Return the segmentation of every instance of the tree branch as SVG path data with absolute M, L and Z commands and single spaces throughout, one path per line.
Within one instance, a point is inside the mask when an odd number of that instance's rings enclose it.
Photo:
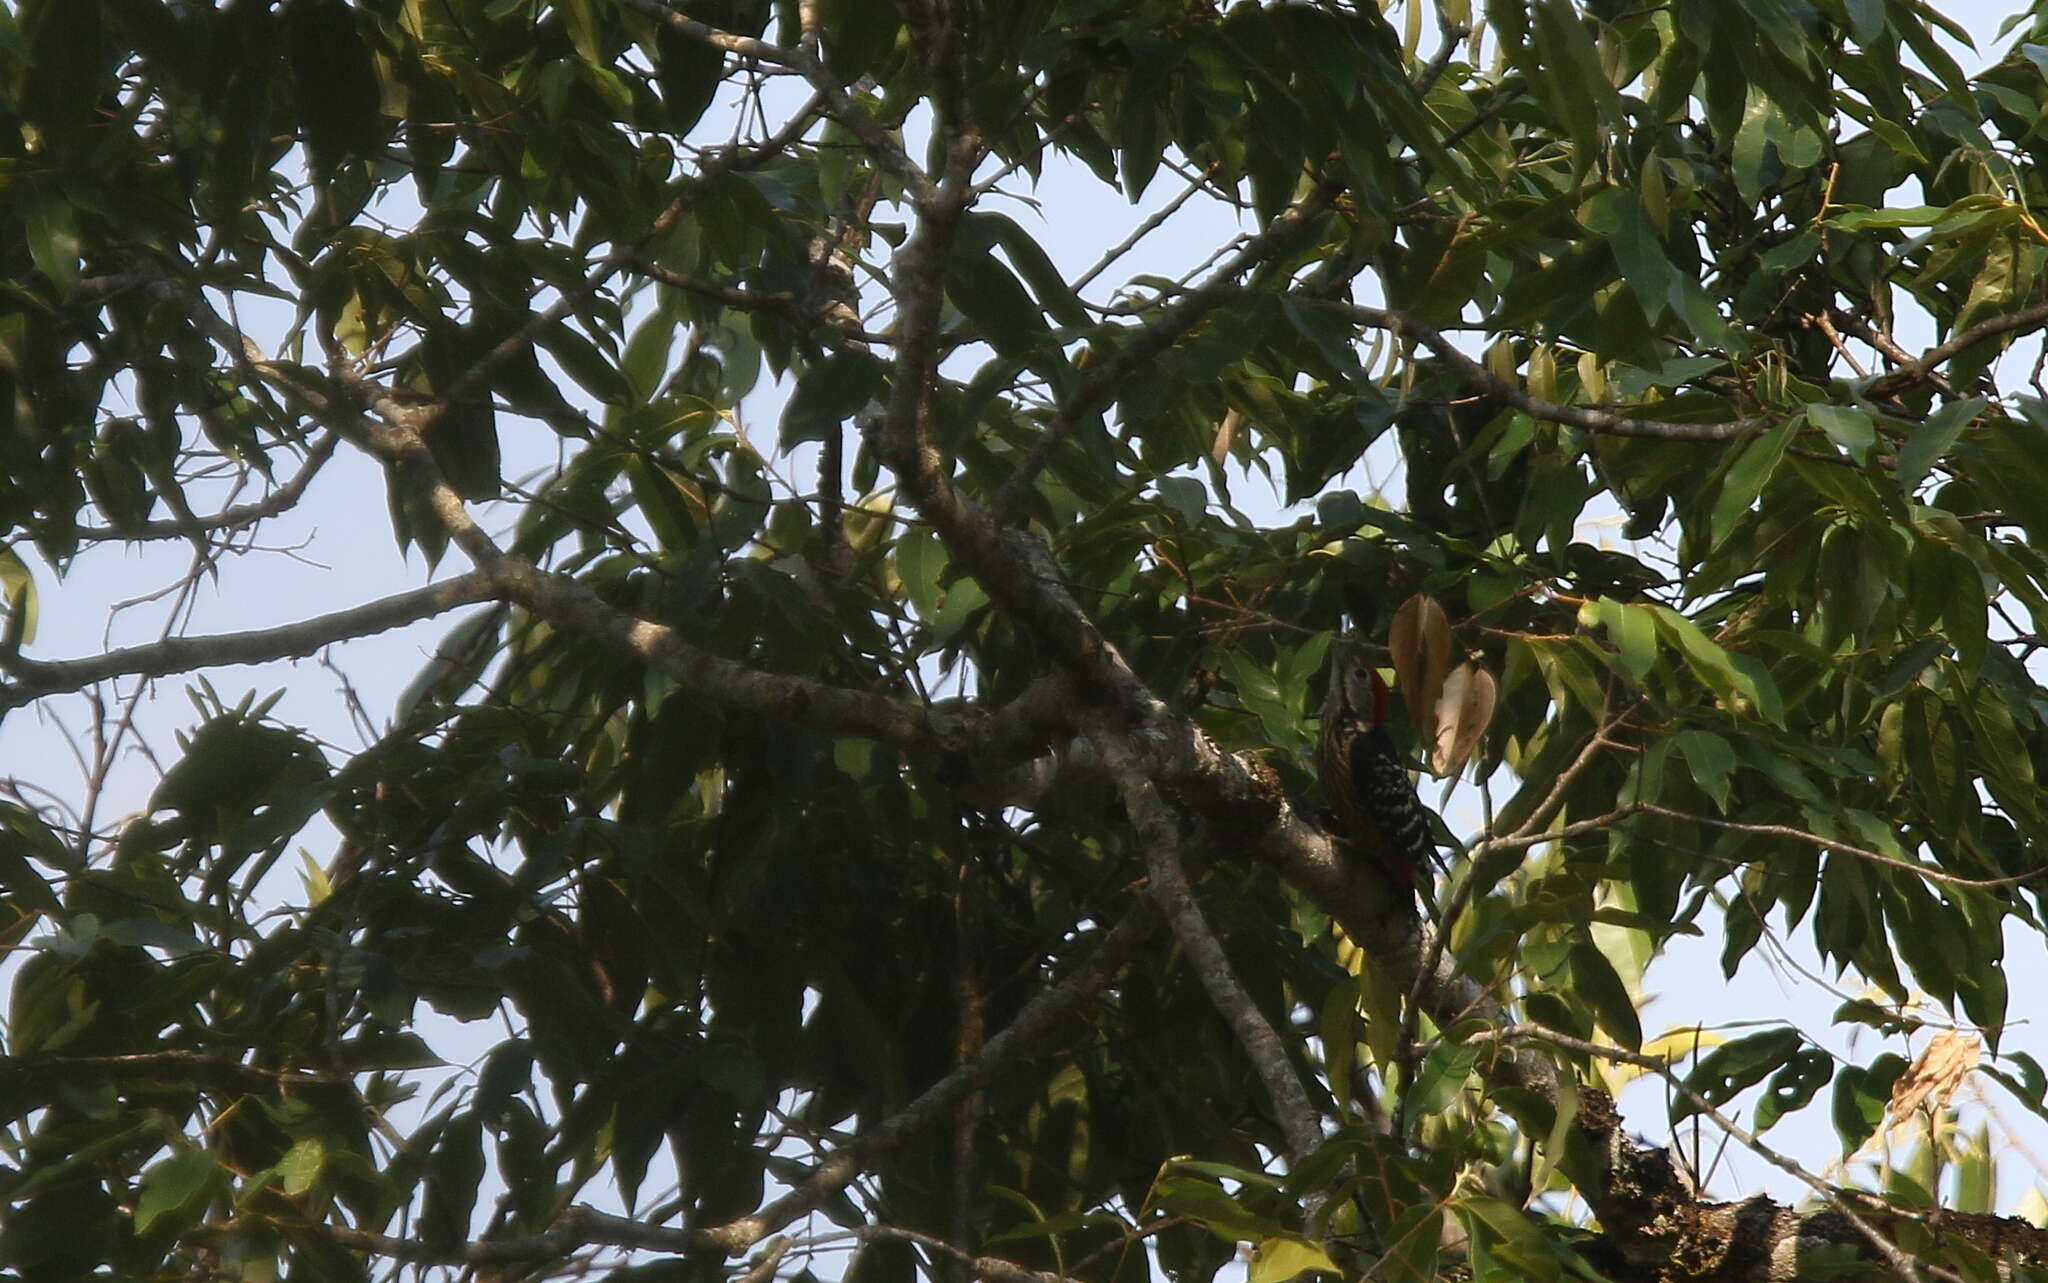
M 1179 824 L 1116 729 L 1091 728 L 1090 738 L 1116 783 L 1146 859 L 1152 897 L 1159 903 L 1212 1004 L 1232 1029 L 1265 1087 L 1292 1159 L 1299 1161 L 1315 1151 L 1323 1139 L 1321 1118 L 1311 1103 L 1285 1045 L 1238 978 L 1221 943 L 1201 911 L 1181 863 Z
M 2003 334 L 2048 324 L 2048 301 L 2019 311 L 1990 318 L 1954 335 L 1924 353 L 1920 357 L 1872 382 L 1865 391 L 1865 396 L 1876 401 L 1891 396 L 1926 378 L 1940 366 L 1974 345 Z
M 189 521 L 182 519 L 147 521 L 122 531 L 109 526 L 84 526 L 75 531 L 79 538 L 89 541 L 151 541 L 192 538 L 206 534 L 236 531 L 291 509 L 334 452 L 340 438 L 330 431 L 314 441 L 299 469 L 270 495 L 252 503 L 231 507 L 211 515 Z
M 195 637 L 175 637 L 79 659 L 42 661 L 17 657 L 4 663 L 15 679 L 0 685 L 0 715 L 39 698 L 79 690 L 103 680 L 123 676 L 159 677 L 206 667 L 261 663 L 306 655 L 339 641 L 375 634 L 426 619 L 455 608 L 492 599 L 497 588 L 490 576 L 473 572 L 401 594 L 275 628 Z
M 1855 1229 L 1900 1277 L 1915 1283 L 1922 1277 L 1915 1263 L 1850 1205 L 1839 1191 L 1729 1118 L 1673 1071 L 1664 1059 L 1598 1044 L 1532 1023 L 1522 1023 L 1473 1035 L 1475 1040 L 1537 1039 L 1577 1053 L 1634 1065 L 1656 1074 L 1704 1116 L 1747 1149 L 1804 1183 L 1833 1208 L 1835 1213 Z M 1616 1129 L 1612 1137 L 1618 1144 L 1631 1145 Z M 1943 1278 L 1955 1279 L 1948 1271 L 1939 1271 Z
M 1304 305 L 1337 312 L 1356 324 L 1418 341 L 1475 390 L 1502 399 L 1535 418 L 1602 434 L 1680 442 L 1728 442 L 1771 423 L 1767 417 L 1752 417 L 1705 425 L 1642 419 L 1586 407 L 1564 405 L 1530 395 L 1517 385 L 1501 379 L 1455 347 L 1439 330 L 1404 312 L 1300 295 L 1296 296 Z

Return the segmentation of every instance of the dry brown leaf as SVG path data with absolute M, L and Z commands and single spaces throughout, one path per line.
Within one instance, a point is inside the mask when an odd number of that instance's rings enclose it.
M 1452 633 L 1443 607 L 1428 594 L 1416 594 L 1403 603 L 1396 613 L 1390 630 L 1389 645 L 1404 701 L 1422 742 L 1434 743 L 1436 710 L 1449 668 Z
M 1497 699 L 1497 685 L 1491 673 L 1468 662 L 1459 665 L 1445 680 L 1435 711 L 1435 732 L 1432 744 L 1432 770 L 1439 777 L 1449 777 L 1462 769 L 1490 725 Z
M 1974 1035 L 1951 1029 L 1939 1033 L 1931 1040 L 1918 1059 L 1894 1084 L 1886 1118 L 1887 1127 L 1894 1126 L 1930 1099 L 1934 1110 L 1944 1109 L 1961 1084 L 1976 1067 L 1981 1059 L 1981 1041 Z

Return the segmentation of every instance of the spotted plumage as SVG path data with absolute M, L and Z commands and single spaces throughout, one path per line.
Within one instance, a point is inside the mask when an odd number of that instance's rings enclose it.
M 1374 668 L 1340 646 L 1333 654 L 1332 670 L 1322 710 L 1318 754 L 1318 772 L 1326 802 L 1336 815 L 1342 835 L 1361 859 L 1402 888 L 1413 891 L 1421 886 L 1424 872 L 1437 858 L 1429 817 L 1386 730 L 1388 689 Z

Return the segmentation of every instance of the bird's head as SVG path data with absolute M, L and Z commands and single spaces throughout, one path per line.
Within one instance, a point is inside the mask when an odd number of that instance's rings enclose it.
M 1331 669 L 1321 716 L 1327 726 L 1337 717 L 1346 717 L 1358 723 L 1376 727 L 1386 725 L 1390 690 L 1377 670 L 1358 649 L 1347 645 L 1341 639 L 1331 648 Z

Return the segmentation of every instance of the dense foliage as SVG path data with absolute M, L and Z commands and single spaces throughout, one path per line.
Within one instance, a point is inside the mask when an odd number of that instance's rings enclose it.
M 1757 1278 L 1846 1268 L 1989 1279 L 1993 1261 L 2048 1270 L 2048 1238 L 1993 1212 L 1988 1157 L 1952 1126 L 1966 1074 L 2040 1114 L 2048 1076 L 2005 1038 L 2004 941 L 2040 944 L 2048 695 L 2030 664 L 2048 607 L 2048 389 L 2041 385 L 2048 18 L 2018 17 L 1981 75 L 1957 66 L 1962 33 L 1925 0 L 1215 4 L 1197 0 L 712 0 L 24 0 L 0 17 L 1 713 L 97 689 L 104 733 L 146 682 L 201 706 L 138 816 L 81 806 L 51 764 L 9 759 L 0 840 L 10 990 L 0 1071 L 8 1277 L 394 1278 L 406 1264 L 526 1278 L 629 1269 L 630 1277 L 1206 1279 L 1251 1243 L 1253 1276 Z M 93 545 L 169 541 L 229 594 L 256 530 L 305 502 L 347 454 L 382 465 L 389 533 L 438 578 L 259 630 L 55 657 L 33 635 L 42 590 Z M 1332 637 L 1401 677 L 1397 741 L 1448 773 L 1438 740 L 1477 739 L 1444 834 L 1451 868 L 1420 911 L 1328 829 L 1312 752 Z M 1731 974 L 1786 941 L 1846 976 L 1836 1024 L 1875 1031 L 1848 1060 L 1818 1021 L 1664 1036 L 1642 1022 L 1644 968 L 1674 936 L 1706 930 Z M 448 640 L 362 752 L 310 732 L 301 697 L 236 701 L 233 669 L 445 614 Z M 1812 1207 L 1719 1203 L 1618 1125 L 1610 1092 L 1629 1074 L 1664 1075 L 1674 1124 L 1730 1136 L 1806 1174 Z M 1054 265 L 1066 194 L 1097 184 L 1130 198 L 1129 240 L 1085 276 Z M 1234 205 L 1246 235 L 1190 248 L 1161 216 L 1181 200 Z M 1779 1155 L 1763 1132 L 1803 1111 L 1829 1118 L 1840 1141 Z M 1920 1157 L 1870 1180 L 1850 1159 L 1881 1135 L 1924 1138 Z M 1172 279 L 1123 268 L 1163 243 L 1181 260 Z

